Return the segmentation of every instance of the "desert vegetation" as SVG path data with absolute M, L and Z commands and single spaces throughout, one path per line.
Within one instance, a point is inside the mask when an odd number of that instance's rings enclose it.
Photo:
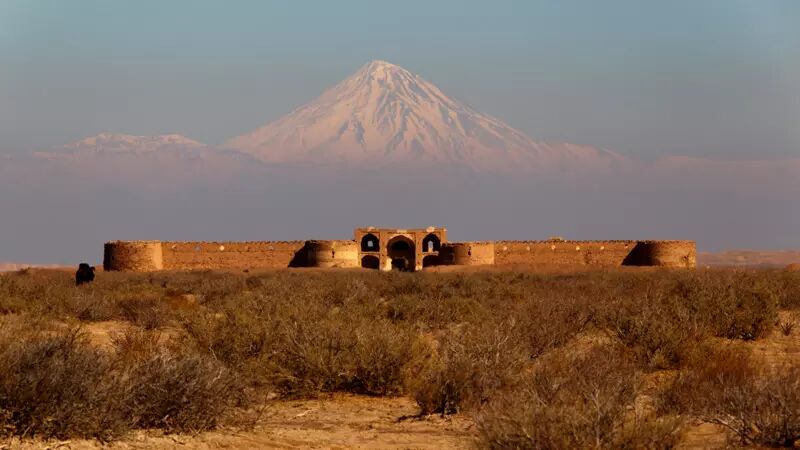
M 30 270 L 0 275 L 0 433 L 6 436 L 117 439 L 130 430 L 156 428 L 171 432 L 197 432 L 236 421 L 236 416 L 271 399 L 301 399 L 339 391 L 374 396 L 409 396 L 417 402 L 420 414 L 462 414 L 474 418 L 480 448 L 669 448 L 677 443 L 687 422 L 701 420 L 728 429 L 732 443 L 771 446 L 793 445 L 800 437 L 800 365 L 788 361 L 778 366 L 762 363 L 750 354 L 748 345 L 772 335 L 796 334 L 794 310 L 800 310 L 800 273 L 784 271 L 672 271 L 640 270 L 562 274 L 539 274 L 519 272 L 423 273 L 416 274 L 301 270 L 258 273 L 192 272 L 161 272 L 146 274 L 99 273 L 96 282 L 76 289 L 71 272 Z M 92 341 L 87 324 L 107 321 L 125 323 L 106 346 Z

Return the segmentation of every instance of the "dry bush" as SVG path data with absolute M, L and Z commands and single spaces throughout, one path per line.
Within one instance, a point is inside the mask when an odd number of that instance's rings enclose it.
M 750 354 L 747 349 L 740 346 L 725 345 L 710 343 L 705 343 L 696 348 L 687 360 L 684 368 L 661 394 L 659 400 L 659 409 L 665 413 L 695 413 L 705 411 L 710 409 L 727 386 L 740 385 L 749 379 L 754 379 L 757 375 L 756 370 L 750 359 Z
M 656 293 L 642 301 L 634 301 L 630 299 L 623 299 L 606 305 L 601 314 L 600 326 L 609 330 L 624 344 L 631 349 L 637 361 L 645 367 L 652 369 L 663 369 L 677 366 L 685 357 L 687 352 L 701 337 L 701 331 L 695 318 L 683 305 L 681 298 L 660 293 Z
M 800 271 L 774 270 L 757 272 L 752 276 L 758 279 L 762 289 L 769 291 L 775 296 L 780 309 L 796 310 L 800 308 L 800 289 L 797 288 L 800 286 Z
M 653 369 L 675 368 L 681 365 L 691 348 L 710 335 L 731 339 L 751 340 L 767 336 L 777 321 L 777 297 L 773 285 L 771 272 L 764 272 L 766 282 L 762 281 L 759 274 L 729 271 L 709 271 L 700 273 L 686 272 L 658 273 L 645 278 L 634 277 L 621 281 L 627 285 L 628 293 L 617 292 L 612 300 L 597 305 L 597 325 L 612 332 L 636 354 L 638 360 L 647 367 Z
M 778 297 L 767 277 L 766 282 L 759 276 L 746 272 L 732 272 L 717 272 L 712 275 L 706 274 L 697 275 L 687 290 L 688 307 L 695 309 L 702 318 L 710 332 L 715 336 L 733 339 L 753 340 L 767 335 L 777 320 Z
M 270 386 L 284 394 L 292 396 L 315 395 L 320 392 L 343 391 L 373 395 L 399 394 L 403 383 L 403 369 L 412 356 L 412 346 L 416 333 L 409 327 L 394 323 L 382 317 L 383 313 L 374 305 L 363 305 L 357 300 L 338 297 L 328 297 L 327 301 L 341 305 L 325 308 L 323 299 L 267 299 L 255 297 L 234 299 L 221 306 L 225 312 L 221 314 L 197 315 L 186 322 L 189 344 L 212 355 L 240 373 L 254 385 Z M 344 289 L 335 292 L 349 292 Z
M 676 441 L 677 421 L 673 419 L 638 416 L 630 413 L 640 379 L 635 364 L 618 349 L 595 347 L 589 351 L 576 356 L 554 359 L 548 364 L 537 368 L 520 389 L 508 391 L 492 401 L 476 418 L 481 446 L 494 449 L 631 448 L 670 448 Z
M 700 352 L 672 383 L 663 392 L 660 401 L 660 411 L 686 413 L 697 416 L 708 422 L 722 425 L 734 433 L 742 444 L 787 447 L 792 447 L 800 438 L 800 365 L 788 366 L 776 371 L 768 371 L 755 365 L 745 350 L 735 347 L 709 348 Z
M 224 313 L 201 312 L 188 316 L 183 324 L 187 333 L 188 340 L 186 345 L 195 347 L 197 352 L 204 353 L 246 376 L 251 383 L 258 385 L 264 384 L 267 375 L 262 365 L 269 356 L 269 347 L 275 344 L 275 324 L 256 314 L 247 313 L 244 304 L 241 311 L 229 310 Z
M 785 336 L 790 336 L 796 324 L 795 321 L 779 321 L 779 323 L 778 323 L 781 333 Z
M 800 321 L 800 311 L 795 310 L 787 313 L 784 318 L 779 318 L 777 325 L 779 329 L 784 336 L 790 336 Z
M 342 391 L 375 395 L 398 394 L 401 390 L 405 365 L 413 358 L 411 352 L 414 335 L 408 330 L 384 320 L 366 321 L 355 318 L 349 325 L 344 318 L 335 319 L 326 318 L 318 321 L 298 321 L 284 324 L 280 329 L 278 341 L 271 351 L 271 358 L 274 383 L 282 392 L 293 395 L 314 395 L 319 392 Z
M 214 428 L 228 408 L 244 399 L 234 375 L 220 363 L 202 356 L 174 353 L 162 350 L 154 352 L 125 368 L 122 377 L 124 391 L 122 395 L 126 400 L 123 407 L 124 416 L 134 421 L 132 425 L 137 428 L 159 428 L 169 432 L 175 431 L 194 432 Z
M 164 298 L 155 298 L 151 297 L 140 298 L 134 297 L 132 298 L 125 298 L 118 301 L 116 306 L 122 319 L 133 323 L 147 330 L 152 330 L 164 326 L 168 321 L 170 315 L 165 305 L 166 303 Z
M 584 330 L 593 318 L 594 308 L 588 299 L 577 297 L 566 297 L 558 299 L 543 299 L 538 297 L 527 300 L 511 315 L 518 323 L 516 328 L 523 342 L 527 344 L 530 357 L 535 358 L 552 349 L 562 346 Z
M 117 435 L 126 429 L 124 418 L 119 414 L 122 400 L 113 394 L 114 383 L 108 376 L 112 362 L 106 354 L 87 345 L 76 329 L 56 335 L 31 335 L 5 343 L 0 352 L 0 412 L 0 433 L 12 435 L 67 438 L 72 436 L 93 437 L 108 439 Z
M 213 427 L 235 400 L 242 398 L 242 388 L 226 368 L 212 360 L 155 346 L 152 340 L 131 336 L 117 339 L 117 352 L 109 353 L 91 346 L 78 330 L 38 333 L 17 328 L 12 335 L 6 328 L 0 336 L 0 434 L 51 438 L 90 437 L 107 440 L 117 437 L 132 428 L 161 428 L 167 431 L 197 431 Z
M 443 414 L 456 413 L 464 409 L 477 408 L 486 402 L 497 393 L 515 386 L 519 381 L 530 358 L 525 343 L 518 339 L 519 334 L 512 323 L 487 323 L 485 324 L 459 327 L 442 336 L 435 357 L 415 379 L 410 382 L 410 389 L 423 414 L 439 413 Z

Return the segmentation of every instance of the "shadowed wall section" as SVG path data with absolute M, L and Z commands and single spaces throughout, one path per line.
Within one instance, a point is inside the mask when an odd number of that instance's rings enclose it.
M 639 241 L 621 264 L 631 266 L 650 266 L 673 267 L 696 267 L 696 249 L 694 243 L 689 241 Z

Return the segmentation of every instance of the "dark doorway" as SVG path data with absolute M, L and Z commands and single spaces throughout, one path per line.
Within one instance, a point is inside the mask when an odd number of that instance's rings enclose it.
M 435 234 L 431 233 L 426 236 L 425 237 L 422 242 L 422 251 L 427 253 L 428 252 L 438 252 L 440 248 L 441 244 L 439 237 Z
M 407 262 L 405 258 L 393 258 L 392 261 L 392 270 L 404 271 L 408 270 L 407 266 Z
M 363 236 L 361 240 L 361 252 L 379 252 L 379 239 L 373 234 L 370 233 Z
M 392 262 L 392 270 L 411 271 L 415 270 L 415 251 L 414 242 L 410 239 L 404 236 L 396 236 L 390 240 L 387 246 L 388 248 L 388 255 Z
M 435 266 L 439 265 L 439 257 L 436 255 L 429 255 L 424 257 L 422 262 L 423 268 L 428 267 Z
M 362 268 L 373 269 L 379 269 L 380 262 L 378 257 L 373 255 L 367 255 L 362 258 L 361 265 Z

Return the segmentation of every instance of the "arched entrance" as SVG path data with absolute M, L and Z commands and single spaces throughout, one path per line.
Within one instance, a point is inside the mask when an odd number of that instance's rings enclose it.
M 379 251 L 379 240 L 373 233 L 368 233 L 362 237 L 360 245 L 361 245 L 361 252 L 375 252 Z
M 415 259 L 415 246 L 412 240 L 404 236 L 396 236 L 387 243 L 388 256 L 391 262 L 392 270 L 409 271 L 414 271 L 416 262 Z
M 426 253 L 433 252 L 438 252 L 441 245 L 441 241 L 437 235 L 433 233 L 430 233 L 423 239 L 422 244 L 422 252 Z
M 380 261 L 378 257 L 373 255 L 367 255 L 362 258 L 361 263 L 361 268 L 374 269 L 379 269 Z

